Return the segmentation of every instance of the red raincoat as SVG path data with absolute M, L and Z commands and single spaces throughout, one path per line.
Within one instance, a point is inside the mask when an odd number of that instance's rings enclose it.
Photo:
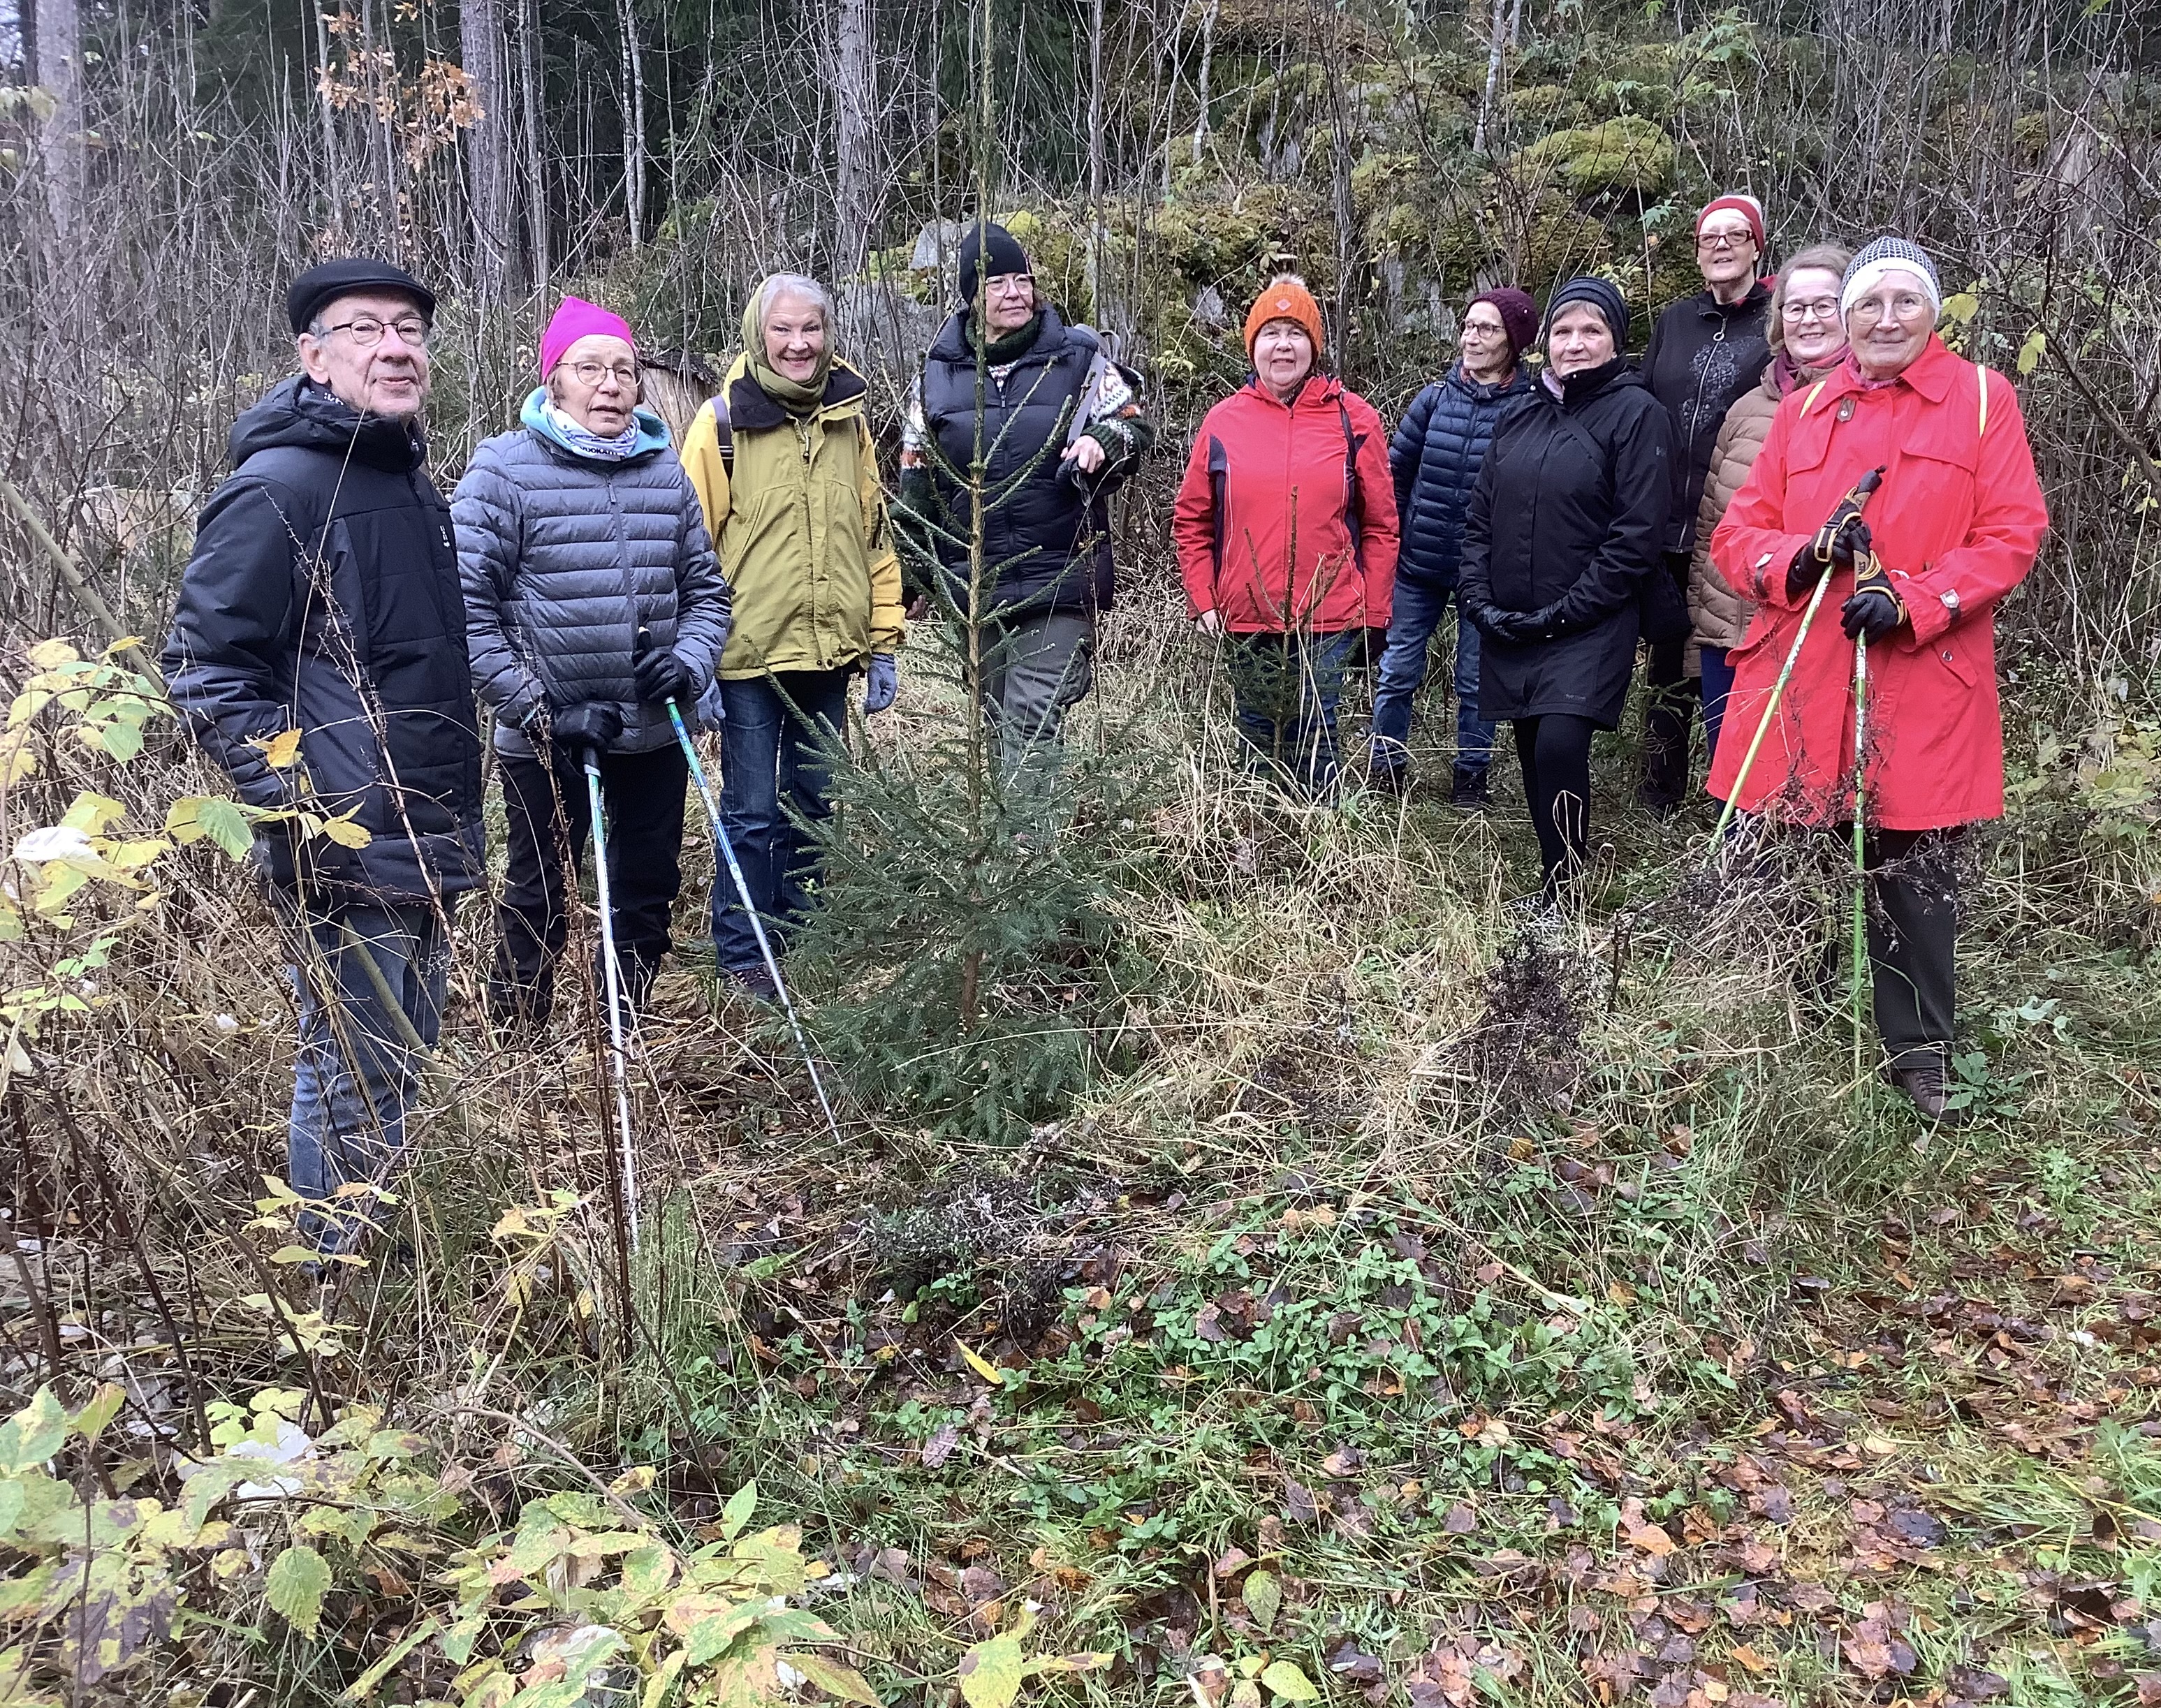
M 1808 602 L 1787 592 L 1788 566 L 1849 489 L 1871 468 L 1885 466 L 1883 482 L 1864 513 L 1875 546 L 1910 615 L 1910 624 L 1867 648 L 1867 780 L 1868 822 L 1899 831 L 1944 828 L 2002 814 L 2002 742 L 1993 653 L 1993 607 L 2032 568 L 2048 518 L 2013 386 L 2002 376 L 1966 362 L 1934 337 L 1919 357 L 1890 384 L 1870 389 L 1850 360 L 1818 385 L 1798 390 L 1781 403 L 1756 464 L 1712 537 L 1710 555 L 1727 583 L 1761 607 L 1731 661 L 1737 673 L 1708 788 L 1726 799 Z M 1851 571 L 1836 570 L 1737 803 L 1740 809 L 1811 825 L 1851 821 L 1854 645 L 1840 628 L 1840 607 L 1853 590 Z
M 1330 377 L 1310 378 L 1289 408 L 1278 403 L 1252 380 L 1211 409 L 1198 434 L 1175 503 L 1172 530 L 1191 617 L 1216 609 L 1232 633 L 1306 632 L 1328 633 L 1388 625 L 1400 534 L 1386 432 L 1373 406 Z

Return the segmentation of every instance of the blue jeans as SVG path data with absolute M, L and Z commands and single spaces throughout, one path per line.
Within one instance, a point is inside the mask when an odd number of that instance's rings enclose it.
M 301 961 L 288 969 L 298 997 L 299 1042 L 289 1127 L 288 1180 L 295 1191 L 312 1200 L 330 1200 L 347 1183 L 383 1184 L 404 1151 L 406 1109 L 419 1087 L 423 1063 L 399 1018 L 430 1052 L 437 1044 L 447 977 L 448 947 L 444 925 L 453 903 L 445 898 L 440 918 L 431 904 L 349 905 L 307 914 L 296 941 Z M 380 1216 L 373 1196 L 358 1195 L 302 1213 L 301 1237 L 325 1254 L 350 1249 Z M 369 976 L 362 956 L 372 959 L 382 985 Z
M 1289 773 L 1297 787 L 1317 798 L 1332 792 L 1338 773 L 1336 717 L 1349 656 L 1363 638 L 1362 629 L 1336 633 L 1292 635 L 1262 633 L 1230 636 L 1226 643 L 1226 665 L 1236 701 L 1237 729 L 1254 768 L 1275 768 Z
M 1432 642 L 1455 595 L 1455 589 L 1399 577 L 1395 585 L 1392 617 L 1372 703 L 1371 764 L 1375 770 L 1394 771 L 1406 767 L 1414 700 L 1427 676 Z M 1481 773 L 1490 768 L 1497 735 L 1496 724 L 1481 720 L 1478 712 L 1480 636 L 1458 607 L 1453 687 L 1457 703 L 1455 770 Z
M 856 671 L 849 665 L 825 671 L 784 672 L 755 679 L 722 681 L 721 818 L 752 899 L 776 955 L 782 951 L 788 927 L 808 911 L 819 868 L 811 828 L 830 816 L 830 756 L 846 727 L 846 697 Z M 712 896 L 712 929 L 717 962 L 723 971 L 744 974 L 763 967 L 755 934 L 725 867 L 716 875 Z
M 1709 757 L 1715 758 L 1726 705 L 1737 673 L 1728 662 L 1728 649 L 1707 647 L 1700 648 L 1701 705 Z

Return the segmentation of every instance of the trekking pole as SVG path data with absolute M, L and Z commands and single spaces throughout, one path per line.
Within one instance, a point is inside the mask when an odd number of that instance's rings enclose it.
M 1760 721 L 1745 753 L 1713 832 L 1708 857 L 1716 859 L 1747 778 L 1778 708 L 1836 566 L 1831 550 L 1836 534 L 1847 520 L 1859 516 L 1882 482 L 1884 470 L 1879 466 L 1867 474 L 1851 489 L 1815 535 L 1811 549 L 1821 569 L 1797 633 L 1775 680 Z
M 845 1143 L 818 1071 L 811 1049 L 781 974 L 780 968 L 731 841 L 724 830 L 716 799 L 701 762 L 674 697 L 665 702 L 676 737 L 685 753 L 706 810 L 716 847 L 726 867 L 805 1065 L 825 1118 L 837 1143 Z
M 1855 721 L 1856 780 L 1852 836 L 1855 879 L 1851 924 L 1852 996 L 1854 1032 L 1854 1075 L 1856 1088 L 1861 1084 L 1863 1072 L 1864 1000 L 1867 961 L 1866 934 L 1865 787 L 1866 747 L 1867 638 L 1865 632 L 1856 638 L 1853 685 Z
M 635 1168 L 622 1014 L 622 978 L 613 929 L 608 860 L 604 832 L 601 781 L 596 760 L 589 750 L 583 763 L 587 787 L 595 862 L 598 911 L 601 924 L 604 982 L 608 1005 L 612 1065 L 620 1137 L 622 1185 L 632 1250 L 638 1248 L 639 1227 L 635 1188 Z

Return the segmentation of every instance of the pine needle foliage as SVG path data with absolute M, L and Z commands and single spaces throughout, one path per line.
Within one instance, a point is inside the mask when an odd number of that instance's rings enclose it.
M 1023 1138 L 1029 1126 L 1057 1118 L 1090 1081 L 1122 1070 L 1127 1004 L 1153 987 L 1153 962 L 1122 920 L 1121 900 L 1147 883 L 1135 829 L 1162 800 L 1164 784 L 1143 743 L 1108 734 L 1098 751 L 1068 754 L 1052 778 L 1004 778 L 991 747 L 959 732 L 918 749 L 835 760 L 837 811 L 824 829 L 825 887 L 796 956 L 805 989 L 818 997 L 817 1039 L 865 1107 L 956 1138 L 1002 1143 Z

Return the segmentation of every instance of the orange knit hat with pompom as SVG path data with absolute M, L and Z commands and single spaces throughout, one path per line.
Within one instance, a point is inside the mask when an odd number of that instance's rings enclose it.
M 1289 320 L 1307 331 L 1317 358 L 1325 351 L 1324 325 L 1318 304 L 1303 280 L 1294 275 L 1282 275 L 1270 281 L 1250 309 L 1244 327 L 1245 345 L 1250 357 L 1259 331 L 1272 320 Z

